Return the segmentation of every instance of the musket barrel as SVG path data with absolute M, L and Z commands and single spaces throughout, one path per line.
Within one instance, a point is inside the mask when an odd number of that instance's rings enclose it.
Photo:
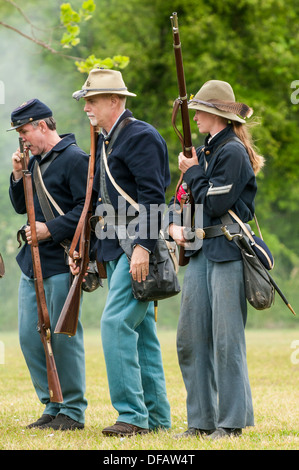
M 179 98 L 181 111 L 183 131 L 184 145 L 184 152 L 185 156 L 190 158 L 192 155 L 192 147 L 191 130 L 187 98 L 187 94 L 183 62 L 181 45 L 179 33 L 178 20 L 177 14 L 175 11 L 171 17 L 170 16 L 172 26 L 173 34 L 173 42 L 175 58 L 177 75 L 177 79 L 179 92 Z
M 31 172 L 27 168 L 27 156 L 24 151 L 24 146 L 21 137 L 19 141 L 23 172 L 23 180 L 26 208 L 29 223 L 31 230 L 32 242 L 30 246 L 34 276 L 34 283 L 36 294 L 38 321 L 38 329 L 44 349 L 46 361 L 47 373 L 50 401 L 60 403 L 64 402 L 54 357 L 51 346 L 50 325 L 49 315 L 45 296 L 38 242 L 36 231 L 36 225 Z
M 171 17 L 170 17 L 173 29 L 178 29 L 178 19 L 176 11 L 175 13 L 174 11 Z
M 186 157 L 191 158 L 192 156 L 192 143 L 191 130 L 188 106 L 186 84 L 185 79 L 181 45 L 179 33 L 178 21 L 178 17 L 175 11 L 170 18 L 172 27 L 173 37 L 173 45 L 175 58 L 179 95 L 179 99 L 175 100 L 172 116 L 172 122 L 175 131 L 179 137 L 183 148 L 183 152 Z M 176 119 L 176 115 L 179 107 L 181 111 L 183 133 L 183 137 L 176 127 L 175 123 Z M 187 192 L 188 196 L 185 202 L 185 207 L 190 206 L 192 215 L 194 212 L 194 203 L 190 188 L 187 188 Z M 185 251 L 184 247 L 180 247 L 179 264 L 181 267 L 188 263 L 189 259 L 184 256 Z M 177 184 L 175 199 L 179 187 L 183 180 L 183 173 L 181 172 L 180 178 Z
M 19 138 L 19 146 L 21 154 L 25 153 L 24 152 L 24 147 L 22 138 Z

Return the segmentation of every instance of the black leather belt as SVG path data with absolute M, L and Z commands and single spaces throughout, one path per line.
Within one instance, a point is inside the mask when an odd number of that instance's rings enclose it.
M 221 228 L 223 224 L 219 225 L 211 226 L 203 228 L 204 232 L 204 239 L 212 238 L 217 237 L 223 235 L 223 230 L 222 232 Z M 228 226 L 230 233 L 235 234 L 240 232 L 240 227 L 238 223 L 233 223 Z

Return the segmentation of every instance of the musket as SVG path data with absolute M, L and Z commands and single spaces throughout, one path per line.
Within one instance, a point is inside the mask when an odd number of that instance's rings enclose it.
M 5 266 L 4 261 L 0 252 L 0 278 L 4 277 L 5 273 Z
M 88 174 L 85 200 L 81 215 L 69 250 L 69 256 L 74 259 L 79 267 L 79 272 L 74 277 L 64 305 L 56 325 L 54 333 L 66 334 L 73 337 L 76 334 L 79 316 L 82 291 L 82 283 L 86 274 L 89 262 L 90 231 L 91 233 L 90 220 L 93 211 L 92 204 L 92 193 L 94 177 L 97 136 L 96 130 L 90 123 L 90 129 L 91 145 L 88 170 Z M 79 243 L 79 251 L 78 256 L 73 255 L 76 249 Z
M 170 18 L 171 20 L 173 36 L 173 43 L 175 58 L 177 75 L 177 79 L 179 91 L 179 98 L 175 99 L 172 116 L 172 125 L 181 143 L 184 155 L 188 158 L 192 158 L 192 143 L 190 121 L 188 108 L 187 93 L 184 71 L 182 52 L 179 30 L 177 13 L 175 11 Z M 192 220 L 194 212 L 194 201 L 190 190 L 187 186 L 186 197 L 183 196 L 181 201 L 181 213 L 183 209 L 187 220 Z M 188 263 L 189 259 L 185 257 L 185 251 L 184 247 L 180 247 L 179 260 L 179 265 L 183 266 Z M 183 134 L 180 133 L 176 126 L 176 118 L 179 108 L 181 112 L 181 115 Z M 175 199 L 174 204 L 176 204 L 176 196 L 180 186 L 183 181 L 183 173 L 182 171 L 176 187 Z
M 42 272 L 39 249 L 36 231 L 36 224 L 34 204 L 32 180 L 32 173 L 27 169 L 28 151 L 24 152 L 23 140 L 20 137 L 19 141 L 23 176 L 23 181 L 25 197 L 26 208 L 31 234 L 31 238 L 32 242 L 30 246 L 32 258 L 34 277 L 34 282 L 36 294 L 38 321 L 38 329 L 45 353 L 50 402 L 63 403 L 63 398 L 62 393 L 51 344 L 51 327 L 44 289 Z

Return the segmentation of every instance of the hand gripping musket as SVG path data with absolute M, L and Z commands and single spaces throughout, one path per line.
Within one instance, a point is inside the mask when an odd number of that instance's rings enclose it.
M 173 38 L 173 43 L 176 65 L 178 86 L 179 90 L 179 98 L 175 100 L 172 115 L 172 124 L 175 131 L 181 142 L 184 155 L 190 159 L 192 156 L 192 146 L 191 131 L 188 107 L 186 86 L 184 72 L 181 46 L 178 23 L 177 13 L 172 13 L 174 14 L 170 17 L 172 26 Z M 194 201 L 190 189 L 187 187 L 187 194 L 185 200 L 183 196 L 181 203 L 181 213 L 184 205 L 184 213 L 188 220 L 192 220 L 194 212 Z M 176 127 L 176 118 L 179 108 L 181 111 L 182 124 L 183 132 L 183 136 Z M 185 257 L 184 252 L 185 252 L 184 247 L 180 247 L 179 264 L 181 266 L 188 264 L 188 258 Z M 176 202 L 176 196 L 180 186 L 183 181 L 183 173 L 182 171 L 179 180 L 177 184 L 175 196 L 175 204 Z
M 20 137 L 19 141 L 21 157 L 26 208 L 28 218 L 28 222 L 30 226 L 32 242 L 30 246 L 32 258 L 34 277 L 34 281 L 36 293 L 38 320 L 38 329 L 45 353 L 50 401 L 60 403 L 64 402 L 62 394 L 54 357 L 51 345 L 51 328 L 44 290 L 42 272 L 36 229 L 36 225 L 34 205 L 32 181 L 32 176 L 27 167 L 27 161 L 28 157 L 27 152 L 24 152 L 23 142 Z
M 89 220 L 92 215 L 92 193 L 94 177 L 96 148 L 97 135 L 94 127 L 90 124 L 91 146 L 90 154 L 85 202 L 69 251 L 69 256 L 74 259 L 80 267 L 79 273 L 75 275 L 64 305 L 56 325 L 54 333 L 66 334 L 73 337 L 76 333 L 78 323 L 82 289 L 82 283 L 86 274 L 89 262 L 89 257 L 90 235 L 91 229 Z M 79 252 L 78 257 L 73 256 L 76 249 L 79 242 Z

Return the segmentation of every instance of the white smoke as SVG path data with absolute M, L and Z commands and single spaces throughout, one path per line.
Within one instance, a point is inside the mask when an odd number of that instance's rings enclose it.
M 45 52 L 41 47 L 22 37 L 15 32 L 4 28 L 0 25 L 1 60 L 0 65 L 0 150 L 1 154 L 0 169 L 7 169 L 11 164 L 11 155 L 15 150 L 18 144 L 18 136 L 15 131 L 7 132 L 10 127 L 10 118 L 12 110 L 32 98 L 37 98 L 44 102 L 50 107 L 57 122 L 57 129 L 60 134 L 71 132 L 75 133 L 78 143 L 87 153 L 89 149 L 89 125 L 82 108 L 82 104 L 72 99 L 72 93 L 83 85 L 86 76 L 78 73 L 73 62 L 57 57 L 60 67 L 54 69 L 45 59 Z M 7 23 L 15 21 L 15 17 L 0 18 Z M 59 8 L 57 14 L 57 21 L 59 17 Z

